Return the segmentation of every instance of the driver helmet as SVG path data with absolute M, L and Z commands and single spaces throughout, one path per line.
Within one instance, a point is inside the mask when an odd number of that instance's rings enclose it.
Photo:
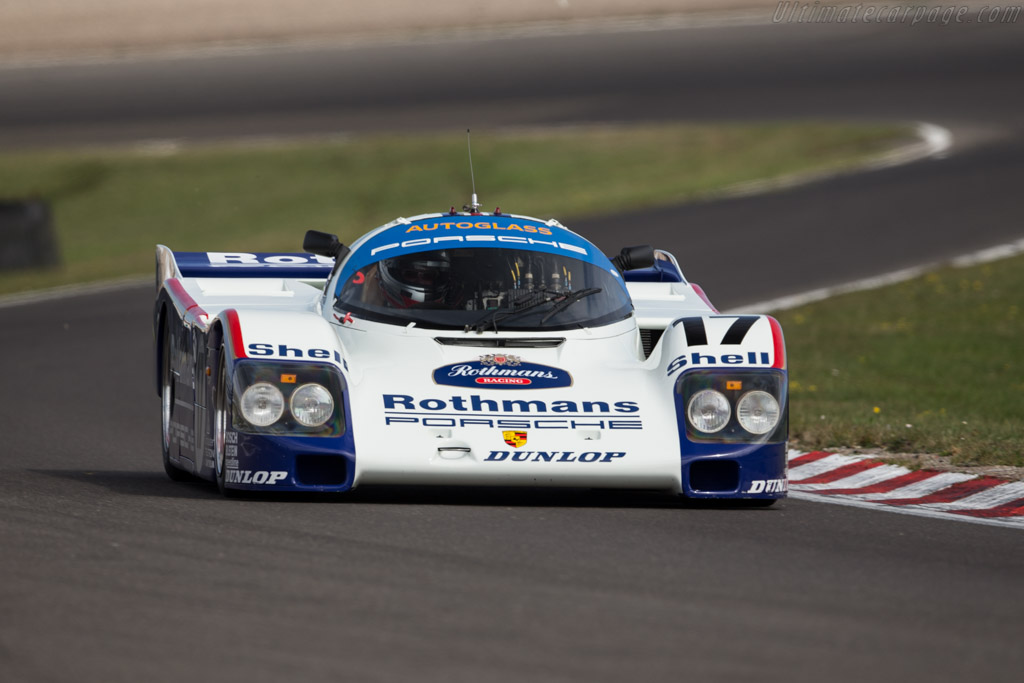
M 381 289 L 388 300 L 397 307 L 408 307 L 439 302 L 443 300 L 449 291 L 451 280 L 451 263 L 446 251 L 432 251 L 405 255 L 386 259 L 379 263 L 379 278 Z

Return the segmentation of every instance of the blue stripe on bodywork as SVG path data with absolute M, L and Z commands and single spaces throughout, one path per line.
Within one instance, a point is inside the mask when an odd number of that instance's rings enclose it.
M 183 277 L 223 277 L 246 278 L 258 277 L 296 279 L 320 279 L 328 277 L 333 267 L 334 259 L 303 253 L 254 253 L 232 252 L 173 252 L 176 263 Z
M 359 242 L 343 266 L 340 281 L 347 281 L 357 270 L 383 259 L 401 255 L 447 248 L 512 248 L 554 254 L 576 258 L 611 272 L 625 289 L 623 281 L 610 261 L 599 249 L 582 237 L 563 227 L 529 219 L 507 216 L 469 216 L 460 215 L 431 217 L 413 222 L 394 225 Z

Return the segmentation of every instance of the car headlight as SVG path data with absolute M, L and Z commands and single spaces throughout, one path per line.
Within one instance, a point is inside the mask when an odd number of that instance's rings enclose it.
M 698 392 L 691 398 L 687 407 L 687 417 L 693 427 L 702 433 L 712 433 L 717 432 L 724 428 L 729 421 L 731 414 L 731 409 L 729 401 L 722 393 L 709 389 Z
M 334 415 L 334 401 L 329 391 L 320 384 L 310 383 L 297 388 L 292 394 L 290 401 L 290 407 L 292 415 L 296 421 L 307 427 L 318 427 L 326 422 Z
M 241 398 L 240 406 L 243 417 L 252 425 L 260 427 L 265 427 L 275 423 L 282 417 L 285 406 L 284 396 L 276 386 L 266 382 L 259 382 L 247 388 Z
M 780 407 L 778 401 L 770 394 L 764 391 L 750 391 L 741 397 L 737 405 L 737 415 L 740 425 L 750 433 L 759 435 L 768 433 L 777 426 L 780 416 Z

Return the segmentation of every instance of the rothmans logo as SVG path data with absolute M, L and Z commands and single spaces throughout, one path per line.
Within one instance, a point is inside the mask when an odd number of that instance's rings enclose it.
M 572 386 L 572 377 L 567 371 L 550 366 L 523 361 L 519 356 L 508 354 L 486 354 L 478 357 L 478 360 L 453 364 L 434 369 L 433 376 L 435 383 L 444 385 L 477 388 L 510 389 L 535 389 Z

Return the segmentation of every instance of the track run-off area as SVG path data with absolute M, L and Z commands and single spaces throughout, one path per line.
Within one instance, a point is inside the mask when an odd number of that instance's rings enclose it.
M 792 497 L 767 510 L 692 505 L 661 495 L 630 492 L 484 489 L 366 488 L 340 498 L 286 497 L 225 501 L 212 485 L 170 482 L 160 469 L 158 405 L 152 374 L 151 285 L 0 308 L 0 346 L 5 354 L 0 456 L 0 669 L 9 681 L 247 680 L 609 681 L 678 677 L 717 680 L 1016 681 L 1024 663 L 1024 535 L 1021 530 Z M 517 35 L 386 45 L 328 46 L 0 70 L 0 146 L 420 130 L 671 120 L 822 120 L 927 121 L 952 132 L 954 143 L 945 156 L 765 193 L 588 219 L 559 218 L 610 253 L 640 239 L 673 252 L 720 309 L 776 299 L 932 263 L 1021 239 L 1020 194 L 1024 171 L 1024 25 L 775 24 Z M 837 483 L 825 471 L 807 470 L 802 485 Z M 793 461 L 792 474 L 826 460 Z

